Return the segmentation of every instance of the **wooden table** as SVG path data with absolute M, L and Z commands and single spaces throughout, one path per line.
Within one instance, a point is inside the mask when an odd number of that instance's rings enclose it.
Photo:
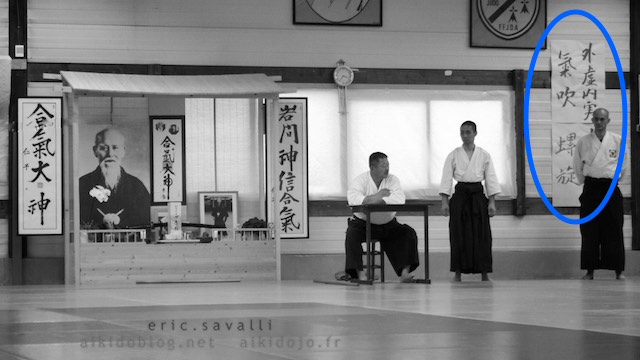
M 371 229 L 370 214 L 374 212 L 422 212 L 424 220 L 424 259 L 425 279 L 417 279 L 416 282 L 430 284 L 429 271 L 428 244 L 428 219 L 429 205 L 425 203 L 426 204 L 411 204 L 397 205 L 375 204 L 351 206 L 352 212 L 365 213 L 366 229 L 366 238 L 367 252 L 366 256 L 367 274 L 367 278 L 368 280 L 364 283 L 373 284 L 373 268 L 370 266 L 373 262 L 373 252 L 371 251 Z

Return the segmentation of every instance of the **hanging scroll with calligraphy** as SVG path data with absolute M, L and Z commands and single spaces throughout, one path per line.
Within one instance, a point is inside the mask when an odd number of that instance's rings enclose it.
M 19 211 L 18 222 L 18 231 L 19 235 L 52 234 L 62 234 L 62 228 L 62 133 L 62 98 L 24 98 L 18 100 L 18 204 Z
M 576 123 L 590 123 L 593 111 L 603 103 L 605 88 L 605 77 L 604 58 L 607 53 L 604 43 L 598 42 L 570 41 L 553 41 L 551 55 L 552 74 L 551 91 L 552 116 L 553 122 Z
M 583 41 L 554 41 L 551 45 L 551 63 L 552 69 L 551 90 L 552 129 L 553 206 L 579 206 L 579 197 L 582 191 L 582 185 L 577 184 L 571 158 L 573 154 L 573 150 L 579 138 L 590 132 L 593 111 L 603 104 L 605 88 L 605 74 L 604 57 L 607 52 L 604 43 Z
M 277 187 L 276 210 L 276 226 L 280 227 L 280 238 L 305 238 L 309 237 L 308 224 L 308 184 L 307 107 L 307 98 L 287 98 L 279 100 L 277 107 L 277 131 L 275 135 L 276 145 L 276 177 L 273 184 Z
M 553 182 L 553 206 L 579 206 L 579 202 L 578 198 L 582 190 L 582 185 L 578 184 L 573 167 L 573 156 L 578 139 L 590 133 L 590 126 L 586 124 L 552 123 L 552 129 L 553 139 L 552 144 L 553 168 L 552 172 Z
M 153 116 L 151 119 L 151 147 L 152 169 L 151 173 L 152 199 L 153 205 L 165 204 L 168 202 L 180 202 L 186 205 L 186 187 L 185 174 L 184 141 L 185 137 L 184 126 L 185 120 L 184 116 Z

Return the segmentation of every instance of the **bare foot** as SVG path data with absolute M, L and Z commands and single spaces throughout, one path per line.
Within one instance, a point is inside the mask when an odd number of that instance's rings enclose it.
M 594 276 L 592 272 L 587 272 L 587 274 L 586 274 L 581 278 L 584 280 L 593 280 L 594 278 Z
M 624 280 L 625 278 L 625 276 L 621 274 L 623 273 L 620 271 L 616 271 L 616 280 Z
M 359 270 L 358 273 L 358 278 L 360 281 L 364 281 L 368 280 L 366 272 L 363 270 Z
M 413 283 L 415 282 L 414 275 L 412 274 L 407 274 L 406 277 L 403 273 L 400 278 L 400 282 L 405 283 Z
M 415 282 L 414 275 L 409 273 L 409 269 L 410 268 L 406 267 L 402 270 L 400 277 L 400 281 L 403 283 L 411 283 Z

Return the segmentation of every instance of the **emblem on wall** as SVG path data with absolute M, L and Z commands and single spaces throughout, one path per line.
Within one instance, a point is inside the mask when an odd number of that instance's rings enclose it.
M 546 0 L 471 0 L 471 47 L 534 48 L 546 25 Z

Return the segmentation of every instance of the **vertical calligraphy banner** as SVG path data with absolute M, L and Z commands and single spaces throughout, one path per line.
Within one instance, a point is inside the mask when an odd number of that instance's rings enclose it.
M 605 44 L 601 42 L 571 41 L 556 41 L 551 44 L 551 61 L 552 69 L 551 88 L 552 118 L 553 122 L 576 123 L 590 123 L 593 111 L 603 103 L 605 88 L 605 75 L 604 58 L 607 53 Z
M 582 185 L 577 185 L 571 158 L 578 139 L 590 132 L 593 111 L 603 104 L 605 89 L 605 73 L 604 58 L 607 53 L 605 44 L 601 42 L 577 41 L 564 40 L 551 42 L 551 61 L 552 71 L 551 82 L 552 146 L 553 206 L 579 206 L 579 196 L 582 190 Z
M 184 126 L 185 120 L 184 116 L 153 116 L 151 119 L 151 153 L 152 163 L 151 178 L 152 200 L 153 205 L 165 204 L 169 202 L 180 202 L 186 205 L 186 192 L 184 146 L 185 136 Z
M 553 139 L 552 144 L 553 170 L 552 168 L 553 184 L 553 206 L 579 206 L 579 196 L 582 191 L 582 185 L 577 183 L 577 179 L 573 167 L 573 156 L 577 143 L 578 139 L 590 133 L 590 126 L 586 124 L 552 123 L 552 129 Z
M 18 231 L 19 235 L 42 234 L 62 234 L 62 214 L 62 98 L 24 98 L 18 100 L 18 207 Z
M 308 238 L 309 234 L 308 227 L 308 176 L 307 113 L 307 98 L 284 98 L 279 100 L 277 107 L 277 115 L 278 129 L 271 140 L 276 140 L 276 152 L 275 156 L 276 178 L 272 180 L 277 188 L 278 199 L 276 197 L 277 224 L 280 228 L 282 238 Z

